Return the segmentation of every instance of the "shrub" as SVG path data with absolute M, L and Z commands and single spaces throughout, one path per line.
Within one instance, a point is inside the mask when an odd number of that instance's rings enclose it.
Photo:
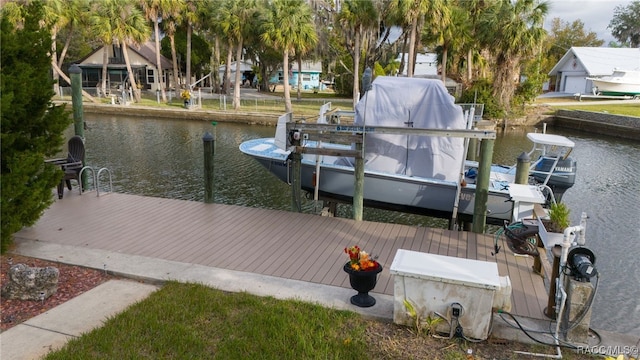
M 13 234 L 23 227 L 34 224 L 53 200 L 52 188 L 60 181 L 63 172 L 52 166 L 45 166 L 44 159 L 56 154 L 64 143 L 63 132 L 71 122 L 70 118 L 62 106 L 54 106 L 51 101 L 54 95 L 53 82 L 49 75 L 51 64 L 48 53 L 51 49 L 51 36 L 48 29 L 40 26 L 39 22 L 44 16 L 41 3 L 33 2 L 24 8 L 24 22 L 21 27 L 10 23 L 7 16 L 1 16 L 1 33 L 2 39 L 0 88 L 2 92 L 1 111 L 1 150 L 0 154 L 1 170 L 1 236 L 0 249 L 3 253 L 11 243 Z

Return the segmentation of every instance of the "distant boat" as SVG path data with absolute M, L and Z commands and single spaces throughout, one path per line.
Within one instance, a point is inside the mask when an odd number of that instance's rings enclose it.
M 615 69 L 612 75 L 600 77 L 588 77 L 587 79 L 592 81 L 594 85 L 594 92 L 596 95 L 617 96 L 632 96 L 636 97 L 640 96 L 640 70 L 629 70 Z
M 365 142 L 364 201 L 365 206 L 401 211 L 451 219 L 455 207 L 459 218 L 468 220 L 474 215 L 477 162 L 465 161 L 464 139 L 447 137 L 367 133 Z M 468 122 L 461 107 L 457 105 L 439 80 L 386 77 L 377 77 L 364 99 L 356 105 L 354 126 L 365 126 L 377 126 L 411 127 L 425 129 L 466 129 Z M 535 143 L 530 155 L 543 154 L 538 158 L 532 157 L 531 175 L 532 185 L 514 185 L 515 166 L 493 166 L 491 170 L 487 203 L 487 222 L 497 224 L 512 220 L 514 214 L 512 189 L 530 194 L 531 202 L 545 203 L 545 197 L 538 186 L 544 184 L 558 201 L 565 190 L 572 186 L 575 178 L 575 161 L 566 157 L 574 146 L 573 142 L 559 135 L 539 134 L 528 134 L 528 139 Z M 321 197 L 349 202 L 354 192 L 354 158 L 335 156 L 302 154 L 301 188 L 310 193 L 317 192 Z M 283 182 L 291 183 L 292 177 L 286 138 L 278 140 L 278 133 L 286 137 L 286 131 L 280 122 L 275 137 L 244 141 L 239 147 L 242 152 L 254 158 Z M 303 146 L 347 150 L 351 149 L 351 145 L 303 140 Z M 336 128 L 350 126 L 337 124 Z

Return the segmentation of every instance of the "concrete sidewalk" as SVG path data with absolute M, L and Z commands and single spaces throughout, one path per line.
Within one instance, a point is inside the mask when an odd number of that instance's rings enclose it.
M 132 304 L 145 298 L 152 292 L 157 290 L 157 286 L 137 282 L 129 280 L 111 280 L 46 312 L 23 323 L 19 324 L 0 334 L 0 358 L 4 360 L 17 359 L 39 359 L 50 351 L 57 349 L 65 345 L 67 341 L 101 326 L 105 320 L 121 312 Z
M 349 299 L 355 293 L 351 289 L 204 266 L 93 249 L 28 240 L 18 240 L 13 253 L 56 262 L 64 259 L 64 263 L 98 269 L 129 279 L 109 281 L 47 312 L 3 332 L 0 336 L 0 359 L 5 360 L 37 359 L 52 350 L 60 348 L 70 339 L 101 326 L 106 319 L 123 311 L 132 304 L 142 300 L 155 291 L 167 280 L 198 283 L 226 291 L 237 292 L 243 291 L 260 296 L 270 296 L 280 299 L 297 299 L 333 308 L 354 311 L 368 317 L 391 322 L 393 315 L 393 296 L 371 293 L 378 300 L 375 306 L 368 308 L 360 308 L 350 304 Z M 602 349 L 618 349 L 635 344 L 638 340 L 632 336 L 598 330 L 600 338 L 593 338 L 588 345 Z M 527 343 L 533 343 L 524 333 L 502 318 L 500 314 L 494 314 L 492 337 Z M 536 322 L 529 319 L 520 319 L 525 328 L 549 331 L 549 321 Z

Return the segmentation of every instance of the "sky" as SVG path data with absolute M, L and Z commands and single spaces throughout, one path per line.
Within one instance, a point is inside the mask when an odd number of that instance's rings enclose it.
M 571 23 L 576 20 L 581 20 L 584 24 L 584 28 L 587 33 L 591 31 L 597 34 L 599 39 L 605 40 L 604 46 L 608 45 L 610 41 L 616 41 L 607 27 L 613 18 L 614 8 L 619 5 L 626 6 L 632 2 L 632 0 L 546 0 L 549 4 L 549 9 L 547 18 L 545 22 L 545 29 L 549 30 L 551 25 L 551 20 L 556 17 L 561 19 L 565 22 Z

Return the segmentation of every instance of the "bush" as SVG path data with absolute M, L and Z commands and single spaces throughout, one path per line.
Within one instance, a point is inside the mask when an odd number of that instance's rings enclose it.
M 492 84 L 486 79 L 480 79 L 473 83 L 473 85 L 468 89 L 464 90 L 458 102 L 463 103 L 473 103 L 475 98 L 476 103 L 484 104 L 484 112 L 483 117 L 486 119 L 502 119 L 505 113 L 503 109 L 492 94 Z
M 61 179 L 62 173 L 58 168 L 44 165 L 44 158 L 54 156 L 60 149 L 64 141 L 63 133 L 71 121 L 63 107 L 53 105 L 51 100 L 54 95 L 53 82 L 49 75 L 51 68 L 50 58 L 48 54 L 51 48 L 51 36 L 49 30 L 40 26 L 39 21 L 44 17 L 41 4 L 34 2 L 24 8 L 24 24 L 20 27 L 10 23 L 7 16 L 1 16 L 1 33 L 2 39 L 0 88 L 2 92 L 1 111 L 1 151 L 0 155 L 1 169 L 1 238 L 0 249 L 3 253 L 11 243 L 13 234 L 25 226 L 33 225 L 53 200 L 52 188 L 56 186 Z

